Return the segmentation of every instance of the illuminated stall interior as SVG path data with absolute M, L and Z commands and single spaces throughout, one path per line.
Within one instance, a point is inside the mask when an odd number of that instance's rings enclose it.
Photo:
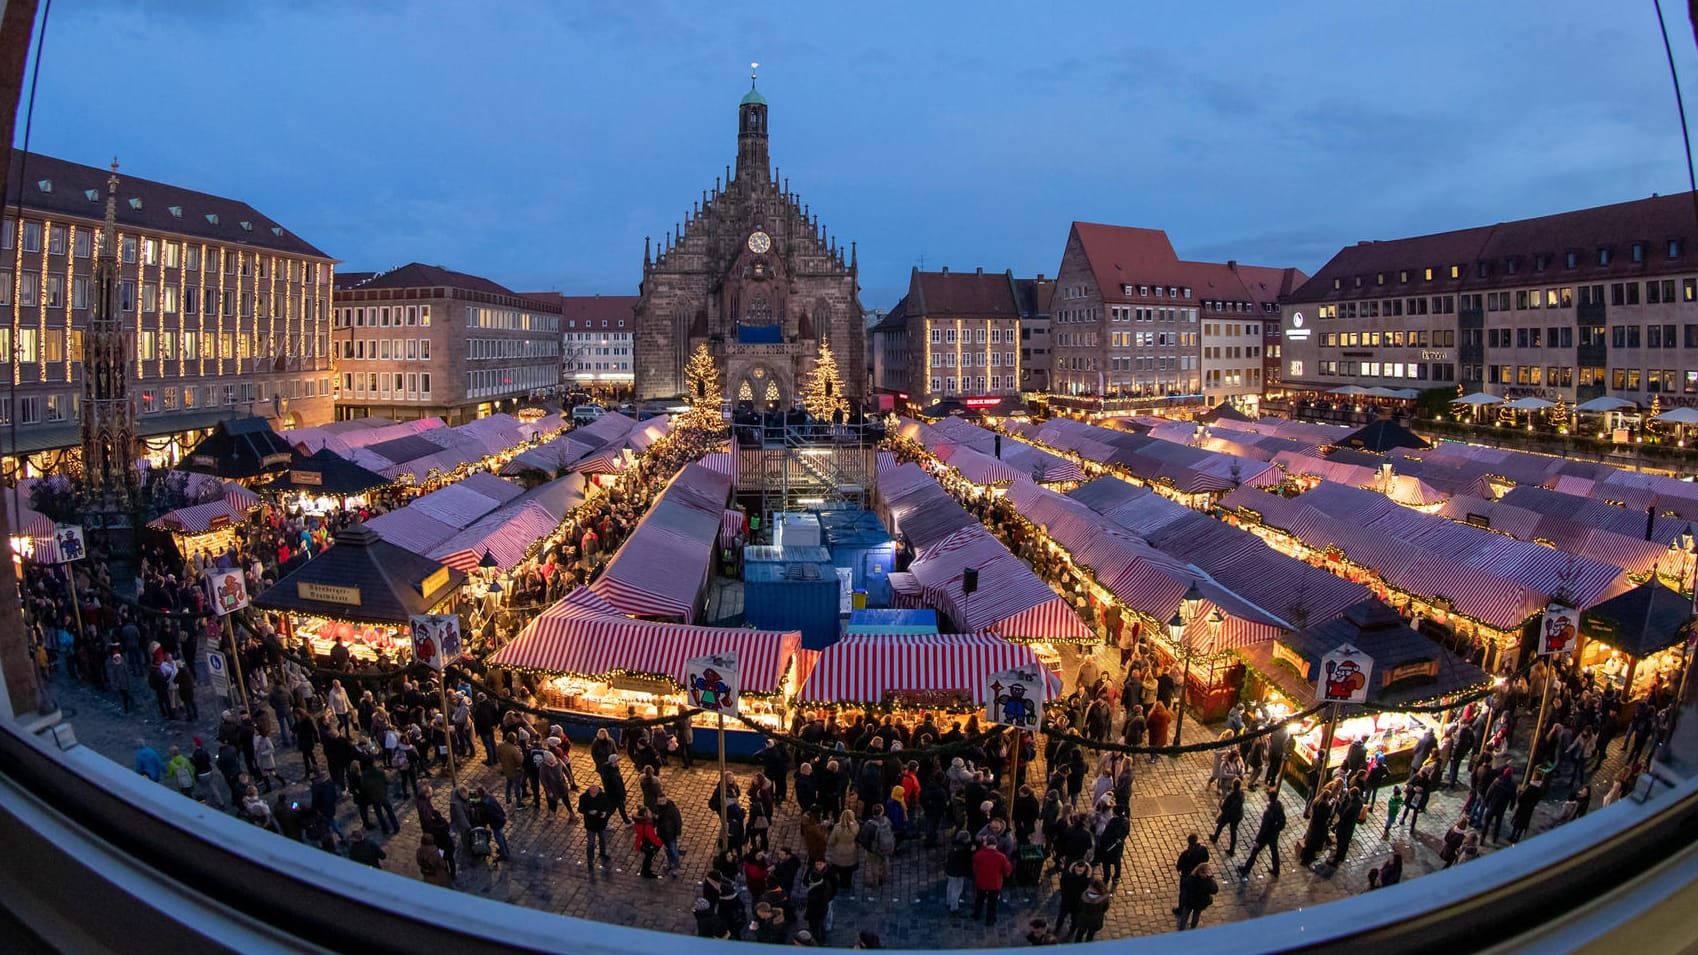
M 1599 681 L 1630 692 L 1623 694 L 1628 698 L 1639 697 L 1660 678 L 1665 685 L 1679 685 L 1684 659 L 1684 643 L 1693 619 L 1693 599 L 1662 584 L 1655 576 L 1635 588 L 1581 612 L 1581 643 L 1578 649 L 1580 666 L 1591 671 Z
M 1392 608 L 1374 598 L 1349 607 L 1343 615 L 1305 631 L 1287 633 L 1271 643 L 1254 644 L 1237 650 L 1260 686 L 1259 698 L 1272 718 L 1283 718 L 1312 707 L 1323 656 L 1348 643 L 1375 661 L 1369 680 L 1368 703 L 1377 706 L 1422 705 L 1442 702 L 1490 686 L 1491 679 L 1484 671 L 1449 652 L 1410 627 Z M 1442 726 L 1442 714 L 1388 712 L 1347 705 L 1341 709 L 1327 766 L 1339 766 L 1352 740 L 1367 738 L 1370 755 L 1382 749 L 1394 777 L 1407 773 L 1412 749 L 1426 729 Z M 1315 764 L 1324 735 L 1327 715 L 1325 709 L 1294 726 L 1295 764 L 1286 768 L 1300 776 Z
M 281 494 L 284 505 L 289 509 L 312 515 L 321 515 L 364 506 L 367 493 L 391 484 L 389 479 L 342 457 L 328 448 L 322 448 L 310 455 L 303 455 L 296 451 L 288 471 L 277 478 L 270 488 Z
M 410 660 L 410 643 L 406 630 L 410 615 L 454 612 L 454 601 L 467 575 L 384 541 L 362 524 L 355 524 L 337 533 L 334 544 L 259 595 L 253 602 L 258 609 L 275 612 L 282 620 L 280 632 L 288 645 L 307 648 L 315 658 L 328 655 L 339 636 L 357 660 L 401 663 Z

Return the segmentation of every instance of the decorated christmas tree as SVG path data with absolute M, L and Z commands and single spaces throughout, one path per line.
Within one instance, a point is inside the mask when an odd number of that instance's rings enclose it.
M 835 359 L 826 341 L 822 339 L 812 373 L 807 378 L 803 389 L 802 402 L 811 417 L 821 422 L 835 422 L 839 413 L 847 410 L 847 404 L 843 398 L 843 385 Z
M 1566 398 L 1562 393 L 1558 391 L 1554 407 L 1547 410 L 1547 419 L 1552 426 L 1562 429 L 1567 428 L 1570 411 Z
M 718 369 L 705 344 L 698 344 L 685 368 L 686 386 L 686 399 L 690 409 L 678 423 L 682 427 L 716 431 L 723 429 L 724 421 L 721 409 L 722 394 Z

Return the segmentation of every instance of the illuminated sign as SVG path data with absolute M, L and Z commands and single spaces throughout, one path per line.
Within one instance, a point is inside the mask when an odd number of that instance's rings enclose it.
M 322 473 L 314 471 L 291 470 L 289 475 L 290 483 L 299 486 L 322 486 Z
M 439 590 L 448 583 L 450 571 L 448 567 L 444 566 L 431 574 L 422 581 L 420 585 L 421 596 L 427 597 Z
M 1421 351 L 1420 356 L 1423 360 L 1438 361 L 1442 361 L 1449 360 L 1450 357 L 1448 352 L 1440 351 Z
M 339 586 L 302 581 L 298 581 L 297 586 L 298 597 L 302 600 L 342 604 L 350 606 L 360 606 L 362 601 L 359 587 Z
M 987 407 L 996 405 L 1002 402 L 1002 398 L 966 398 L 961 402 L 968 407 Z
M 1310 336 L 1311 330 L 1304 327 L 1305 318 L 1302 312 L 1293 312 L 1292 317 L 1292 328 L 1284 334 L 1286 338 L 1296 341 L 1306 341 Z

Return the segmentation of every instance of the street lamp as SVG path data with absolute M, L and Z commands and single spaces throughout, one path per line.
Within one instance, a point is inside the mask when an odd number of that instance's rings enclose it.
M 1182 598 L 1179 609 L 1169 623 L 1170 634 L 1183 659 L 1183 674 L 1176 705 L 1177 713 L 1173 746 L 1180 746 L 1189 687 L 1189 670 L 1193 652 L 1192 644 L 1184 636 L 1186 627 L 1194 618 L 1204 599 L 1194 579 Z
M 1687 561 L 1690 562 L 1693 556 L 1695 539 L 1692 525 L 1689 523 L 1676 538 L 1675 542 L 1684 553 Z M 1680 582 L 1685 585 L 1687 578 L 1687 567 L 1684 563 Z M 1693 591 L 1698 594 L 1698 577 L 1694 578 Z

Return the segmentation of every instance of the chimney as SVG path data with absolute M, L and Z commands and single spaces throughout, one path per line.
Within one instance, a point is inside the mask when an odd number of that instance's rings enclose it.
M 976 268 L 976 275 L 983 276 L 983 270 L 982 266 Z
M 1238 263 L 1234 260 L 1227 260 L 1227 266 L 1231 271 L 1236 272 L 1238 268 Z
M 941 274 L 945 275 L 949 274 L 949 269 L 946 265 L 941 268 Z
M 1037 273 L 1036 282 L 1042 284 L 1046 279 L 1045 273 Z

